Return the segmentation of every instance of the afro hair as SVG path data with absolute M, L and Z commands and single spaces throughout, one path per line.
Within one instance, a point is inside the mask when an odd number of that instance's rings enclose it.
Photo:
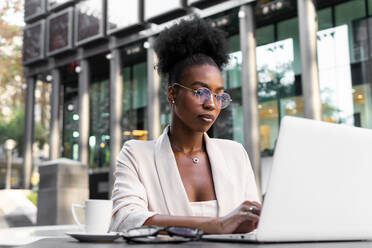
M 177 80 L 183 68 L 191 65 L 200 64 L 209 64 L 217 66 L 220 70 L 227 64 L 229 59 L 228 48 L 228 43 L 226 37 L 226 33 L 218 28 L 212 27 L 211 23 L 196 16 L 192 16 L 192 18 L 188 20 L 182 20 L 169 28 L 162 31 L 156 39 L 154 45 L 154 49 L 158 57 L 157 71 L 162 75 L 168 77 L 168 80 Z

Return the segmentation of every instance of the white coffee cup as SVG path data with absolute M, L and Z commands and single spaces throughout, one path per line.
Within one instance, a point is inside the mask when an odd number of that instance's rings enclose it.
M 84 227 L 80 222 L 77 217 L 75 210 L 75 208 L 81 208 L 85 210 L 85 230 L 88 233 L 95 233 L 99 234 L 108 232 L 111 220 L 113 204 L 112 200 L 96 200 L 90 199 L 85 201 L 85 205 L 78 204 L 72 203 L 72 214 L 75 221 L 80 227 L 84 228 Z

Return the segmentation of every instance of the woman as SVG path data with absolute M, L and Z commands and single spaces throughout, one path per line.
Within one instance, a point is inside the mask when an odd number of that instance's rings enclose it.
M 171 106 L 172 121 L 160 137 L 152 141 L 142 141 L 132 140 L 125 143 L 118 157 L 117 169 L 115 173 L 116 179 L 112 196 L 114 206 L 111 230 L 120 231 L 144 225 L 171 226 L 184 226 L 200 228 L 206 233 L 228 233 L 253 231 L 257 224 L 261 208 L 254 177 L 248 156 L 242 145 L 234 141 L 209 138 L 206 133 L 218 116 L 222 108 L 226 108 L 232 98 L 224 91 L 221 69 L 228 61 L 227 41 L 222 31 L 212 27 L 210 23 L 195 17 L 190 20 L 181 22 L 161 32 L 155 43 L 154 47 L 159 59 L 158 70 L 168 81 L 168 100 Z

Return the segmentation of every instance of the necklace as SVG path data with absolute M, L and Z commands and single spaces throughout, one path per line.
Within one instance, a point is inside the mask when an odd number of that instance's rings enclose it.
M 194 164 L 197 165 L 200 160 L 197 156 L 190 156 L 184 152 L 184 151 L 174 144 L 171 143 L 172 146 L 178 151 L 182 153 L 186 156 L 191 159 Z M 196 152 L 198 152 L 198 153 L 203 151 L 204 150 L 200 150 Z

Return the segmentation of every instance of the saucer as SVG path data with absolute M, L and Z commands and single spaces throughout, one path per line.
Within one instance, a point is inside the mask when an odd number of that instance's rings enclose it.
M 111 242 L 121 237 L 119 233 L 115 232 L 105 233 L 96 233 L 76 232 L 66 232 L 66 234 L 82 242 Z

